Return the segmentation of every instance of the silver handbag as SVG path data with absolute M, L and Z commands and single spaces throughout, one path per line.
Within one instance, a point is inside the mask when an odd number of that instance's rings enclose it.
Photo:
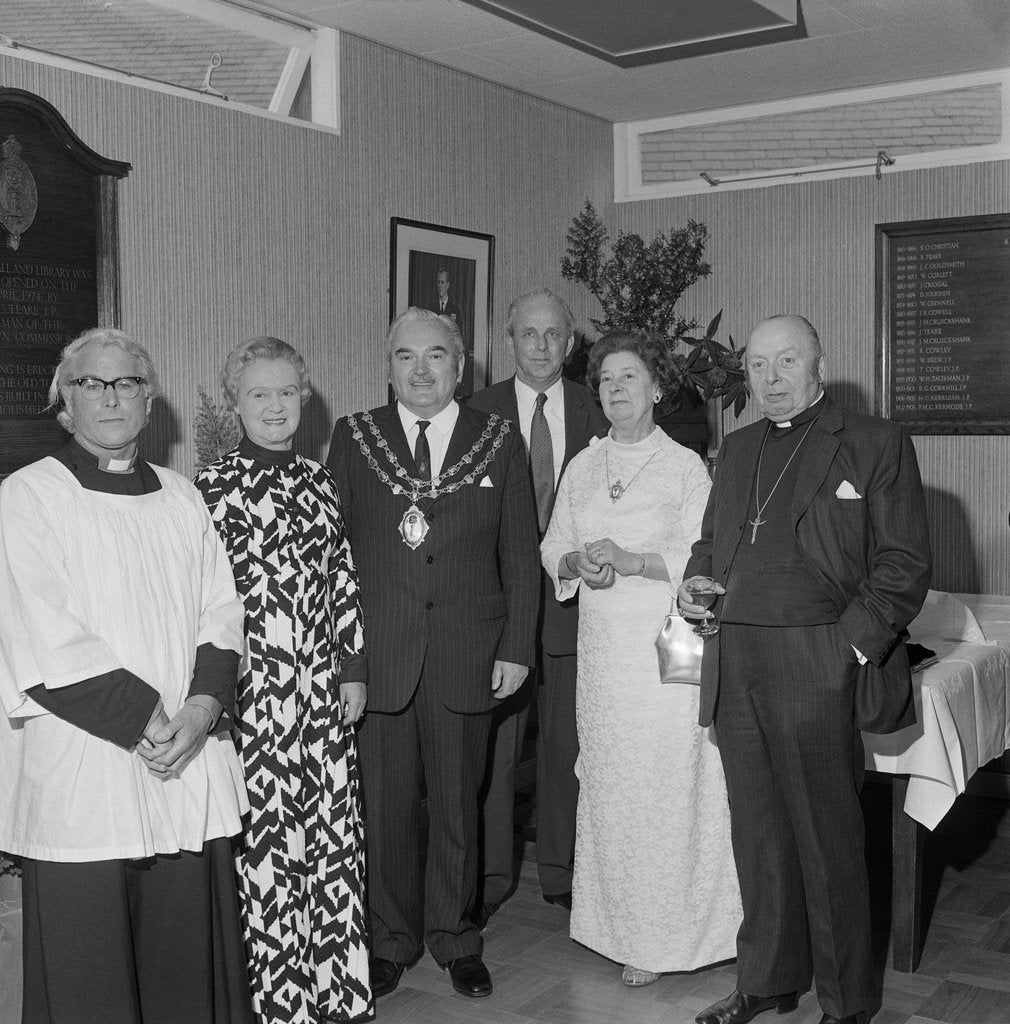
M 678 683 L 700 685 L 702 656 L 704 647 L 704 639 L 694 633 L 691 625 L 677 613 L 675 599 L 655 642 L 657 648 L 660 678 L 661 683 Z

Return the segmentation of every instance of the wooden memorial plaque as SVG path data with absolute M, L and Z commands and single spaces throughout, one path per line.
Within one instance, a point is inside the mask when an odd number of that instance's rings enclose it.
M 116 181 L 129 173 L 130 164 L 105 159 L 86 146 L 49 102 L 22 90 L 0 88 L 0 477 L 57 450 L 67 438 L 48 406 L 48 390 L 61 348 L 87 328 L 118 325 Z
M 882 415 L 905 424 L 912 433 L 1010 434 L 1010 397 L 1006 383 L 1010 378 L 1010 214 L 877 225 L 877 317 L 878 363 L 881 369 L 877 408 Z

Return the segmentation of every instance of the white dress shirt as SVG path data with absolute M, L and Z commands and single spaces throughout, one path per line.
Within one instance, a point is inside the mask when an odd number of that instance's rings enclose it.
M 426 432 L 430 452 L 432 483 L 436 483 L 441 472 L 449 442 L 457 421 L 459 412 L 459 405 L 454 399 L 442 410 L 432 417 L 417 416 L 401 403 L 397 402 L 397 410 L 406 435 L 410 451 L 414 452 L 419 431 L 417 425 L 420 419 L 428 419 L 430 424 Z
M 564 398 L 563 379 L 560 378 L 546 390 L 547 399 L 544 405 L 544 415 L 551 433 L 555 489 L 558 483 L 566 449 Z M 518 409 L 520 429 L 528 452 L 530 443 L 530 435 L 532 418 L 535 411 L 537 392 L 516 377 L 514 382 Z

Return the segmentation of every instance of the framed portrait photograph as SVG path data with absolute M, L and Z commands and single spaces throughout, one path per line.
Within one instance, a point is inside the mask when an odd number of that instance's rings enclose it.
M 488 386 L 491 381 L 490 336 L 493 278 L 494 236 L 394 217 L 391 221 L 390 246 L 390 320 L 412 306 L 428 309 L 450 317 L 456 322 L 462 336 L 466 355 L 462 378 L 457 388 L 457 397 L 463 397 Z

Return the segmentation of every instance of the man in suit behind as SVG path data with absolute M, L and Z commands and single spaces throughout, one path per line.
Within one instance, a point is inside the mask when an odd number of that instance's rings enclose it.
M 699 540 L 694 546 L 677 599 L 686 615 L 706 615 L 690 594 L 692 577 L 714 578 L 721 632 L 706 644 L 702 670 L 701 725 L 714 721 L 731 803 L 733 845 L 745 914 L 737 939 L 737 988 L 732 994 L 697 1015 L 698 1024 L 745 1024 L 770 1007 L 788 1013 L 814 976 L 824 1024 L 863 1024 L 874 1001 L 868 891 L 863 855 L 863 824 L 859 800 L 863 755 L 858 729 L 889 733 L 915 720 L 904 630 L 923 602 L 930 579 L 930 553 L 923 493 L 914 448 L 898 425 L 837 407 L 822 389 L 824 361 L 817 333 L 803 316 L 775 316 L 756 326 L 745 351 L 749 384 L 765 418 L 725 438 Z
M 463 365 L 462 340 L 452 319 L 413 307 L 394 319 L 387 336 L 391 384 L 398 402 L 338 421 L 326 463 L 335 476 L 360 586 L 369 677 L 368 712 L 359 732 L 365 805 L 373 991 L 377 997 L 395 990 L 404 969 L 420 957 L 425 942 L 436 961 L 449 971 L 454 989 L 467 996 L 489 996 L 492 982 L 481 957 L 481 937 L 468 916 L 477 890 L 477 795 L 483 771 L 492 706 L 518 689 L 533 662 L 539 579 L 533 500 L 521 437 L 509 422 L 458 404 L 452 399 Z M 420 849 L 422 793 L 426 784 L 428 841 L 426 858 Z
M 515 376 L 471 396 L 471 406 L 503 416 L 518 425 L 530 453 L 540 537 L 545 532 L 558 482 L 570 459 L 608 429 L 608 422 L 587 388 L 562 378 L 562 367 L 574 344 L 574 318 L 565 301 L 545 288 L 516 297 L 507 313 L 504 331 L 516 363 Z M 544 572 L 538 650 L 537 834 L 536 853 L 540 883 L 545 900 L 570 910 L 578 782 L 574 770 L 578 747 L 575 718 L 576 652 L 578 616 L 577 598 L 558 603 L 548 577 Z M 482 928 L 507 896 L 513 883 L 513 815 L 516 765 L 521 751 L 534 678 L 494 711 L 483 807 L 483 891 L 474 919 Z
M 455 322 L 463 336 L 463 329 L 462 316 L 458 306 L 449 298 L 450 282 L 448 270 L 443 267 L 439 267 L 436 276 L 437 297 L 433 300 L 432 309 L 441 315 L 448 316 Z

